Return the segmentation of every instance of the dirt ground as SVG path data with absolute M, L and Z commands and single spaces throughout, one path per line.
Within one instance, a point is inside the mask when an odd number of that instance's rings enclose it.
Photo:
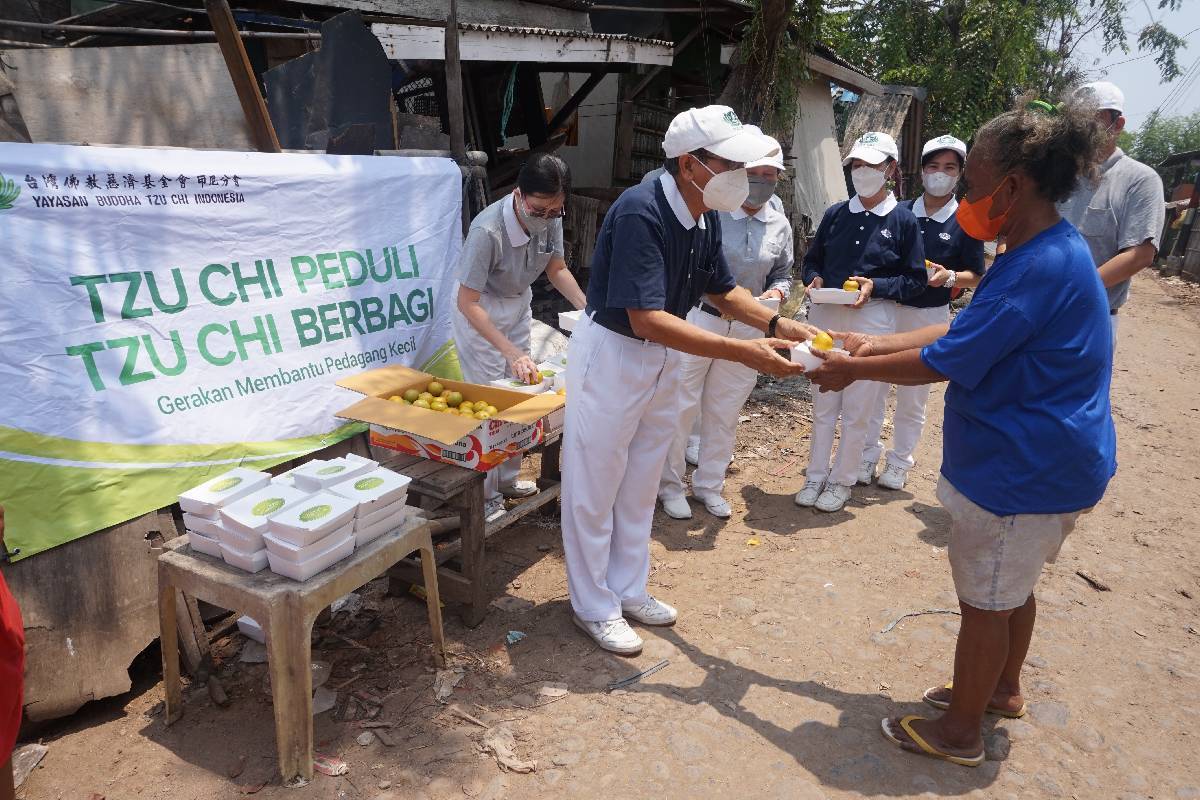
M 263 665 L 238 661 L 246 640 L 234 633 L 218 647 L 231 706 L 218 709 L 202 689 L 186 692 L 185 719 L 165 729 L 154 654 L 136 668 L 133 693 L 96 704 L 43 733 L 50 753 L 17 794 L 22 798 L 295 798 L 683 798 L 816 798 L 962 796 L 988 798 L 1200 798 L 1200 563 L 1194 535 L 1200 516 L 1200 295 L 1192 284 L 1142 275 L 1124 313 L 1113 390 L 1121 467 L 1105 499 L 1080 525 L 1039 586 L 1040 615 L 1026 674 L 1030 714 L 1024 721 L 987 721 L 990 761 L 975 771 L 902 753 L 880 737 L 879 718 L 898 712 L 930 712 L 919 700 L 924 688 L 947 680 L 958 619 L 942 613 L 911 617 L 882 632 L 904 613 L 956 608 L 945 552 L 948 518 L 933 498 L 940 446 L 941 390 L 935 392 L 919 460 L 905 492 L 860 487 L 844 513 L 826 515 L 793 506 L 809 442 L 807 388 L 763 382 L 745 410 L 729 492 L 735 516 L 721 523 L 697 507 L 694 521 L 681 524 L 659 514 L 654 533 L 652 591 L 681 609 L 673 629 L 641 630 L 647 644 L 642 656 L 626 660 L 597 651 L 570 623 L 557 520 L 546 516 L 506 532 L 491 546 L 493 594 L 504 598 L 478 629 L 467 630 L 448 607 L 447 635 L 464 677 L 449 702 L 486 725 L 511 729 L 517 757 L 537 762 L 532 774 L 504 773 L 480 746 L 486 731 L 435 702 L 428 634 L 419 600 L 385 597 L 385 581 L 366 587 L 364 608 L 319 630 L 315 657 L 334 664 L 329 686 L 383 700 L 379 720 L 392 746 L 364 737 L 359 723 L 317 716 L 317 750 L 346 760 L 349 774 L 286 790 L 275 775 L 273 724 Z M 667 667 L 624 690 L 605 692 L 606 685 L 665 660 Z M 1105 582 L 1112 591 L 1099 592 L 1075 574 L 1081 569 Z M 509 630 L 527 634 L 514 645 L 503 644 Z M 360 650 L 329 631 L 368 645 Z

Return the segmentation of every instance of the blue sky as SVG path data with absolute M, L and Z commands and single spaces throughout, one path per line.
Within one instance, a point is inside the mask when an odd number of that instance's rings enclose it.
M 1136 130 L 1154 110 L 1161 107 L 1165 115 L 1187 114 L 1200 109 L 1200 0 L 1184 0 L 1182 8 L 1174 12 L 1159 11 L 1157 0 L 1131 0 L 1126 29 L 1131 31 L 1131 53 L 1123 54 L 1119 51 L 1106 55 L 1101 52 L 1101 43 L 1097 38 L 1081 43 L 1078 50 L 1082 62 L 1094 79 L 1110 80 L 1122 89 L 1126 97 L 1127 130 Z M 1153 58 L 1136 50 L 1136 35 L 1151 19 L 1163 22 L 1176 35 L 1186 35 L 1189 46 L 1177 56 L 1181 68 L 1185 73 L 1195 66 L 1193 76 L 1186 75 L 1169 84 L 1164 84 Z

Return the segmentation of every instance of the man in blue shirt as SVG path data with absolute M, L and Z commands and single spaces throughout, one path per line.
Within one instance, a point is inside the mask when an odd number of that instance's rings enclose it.
M 1107 298 L 1084 239 L 1054 208 L 1089 171 L 1103 139 L 1090 110 L 1067 104 L 1051 115 L 1030 107 L 1007 113 L 982 126 L 967 160 L 967 190 L 956 215 L 965 233 L 982 241 L 1005 235 L 1008 249 L 987 272 L 968 307 L 952 323 L 887 337 L 853 336 L 846 340 L 853 357 L 833 357 L 809 376 L 825 392 L 864 379 L 911 385 L 947 381 L 942 477 L 937 494 L 953 520 L 948 554 L 962 615 L 951 683 L 929 689 L 923 699 L 946 712 L 935 720 L 911 716 L 883 720 L 883 735 L 903 748 L 966 766 L 978 766 L 984 758 L 980 728 L 985 712 L 1016 718 L 1026 713 L 1019 679 L 1036 619 L 1035 587 L 1045 562 L 1053 561 L 1079 516 L 1099 502 L 1115 469 L 1115 432 L 1110 412 L 1111 344 Z
M 816 334 L 812 327 L 783 318 L 736 285 L 722 252 L 721 230 L 716 211 L 738 209 L 748 197 L 748 181 L 743 164 L 769 155 L 773 146 L 764 136 L 746 130 L 729 107 L 710 106 L 683 112 L 672 121 L 663 143 L 667 170 L 661 178 L 624 191 L 608 212 L 598 236 L 591 269 L 584 320 L 572 335 L 569 353 L 570 385 L 563 441 L 562 523 L 565 557 L 574 622 L 602 648 L 621 654 L 639 653 L 643 642 L 629 626 L 626 617 L 647 625 L 673 625 L 677 610 L 648 594 L 649 543 L 658 483 L 677 422 L 679 352 L 740 362 L 761 372 L 783 377 L 803 371 L 775 351 Z M 683 319 L 702 297 L 720 312 L 766 333 L 767 339 L 733 340 L 691 325 Z

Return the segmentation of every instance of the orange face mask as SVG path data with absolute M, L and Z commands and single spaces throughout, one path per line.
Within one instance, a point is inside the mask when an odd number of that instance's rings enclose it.
M 982 241 L 991 241 L 996 239 L 1000 233 L 1010 213 L 1011 209 L 996 217 L 989 216 L 994 200 L 994 196 L 1003 184 L 1003 179 L 990 195 L 978 201 L 970 202 L 964 197 L 959 203 L 956 214 L 956 218 L 961 228 L 969 237 Z

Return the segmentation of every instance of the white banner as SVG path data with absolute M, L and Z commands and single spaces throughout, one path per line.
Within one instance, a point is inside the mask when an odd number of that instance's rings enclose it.
M 332 414 L 354 398 L 333 381 L 367 367 L 395 363 L 454 374 L 450 322 L 454 298 L 453 268 L 461 245 L 461 177 L 451 160 L 9 144 L 0 144 L 0 239 L 5 257 L 0 286 L 0 487 L 13 541 L 23 557 L 174 501 L 172 495 L 235 463 L 261 468 L 347 436 Z

